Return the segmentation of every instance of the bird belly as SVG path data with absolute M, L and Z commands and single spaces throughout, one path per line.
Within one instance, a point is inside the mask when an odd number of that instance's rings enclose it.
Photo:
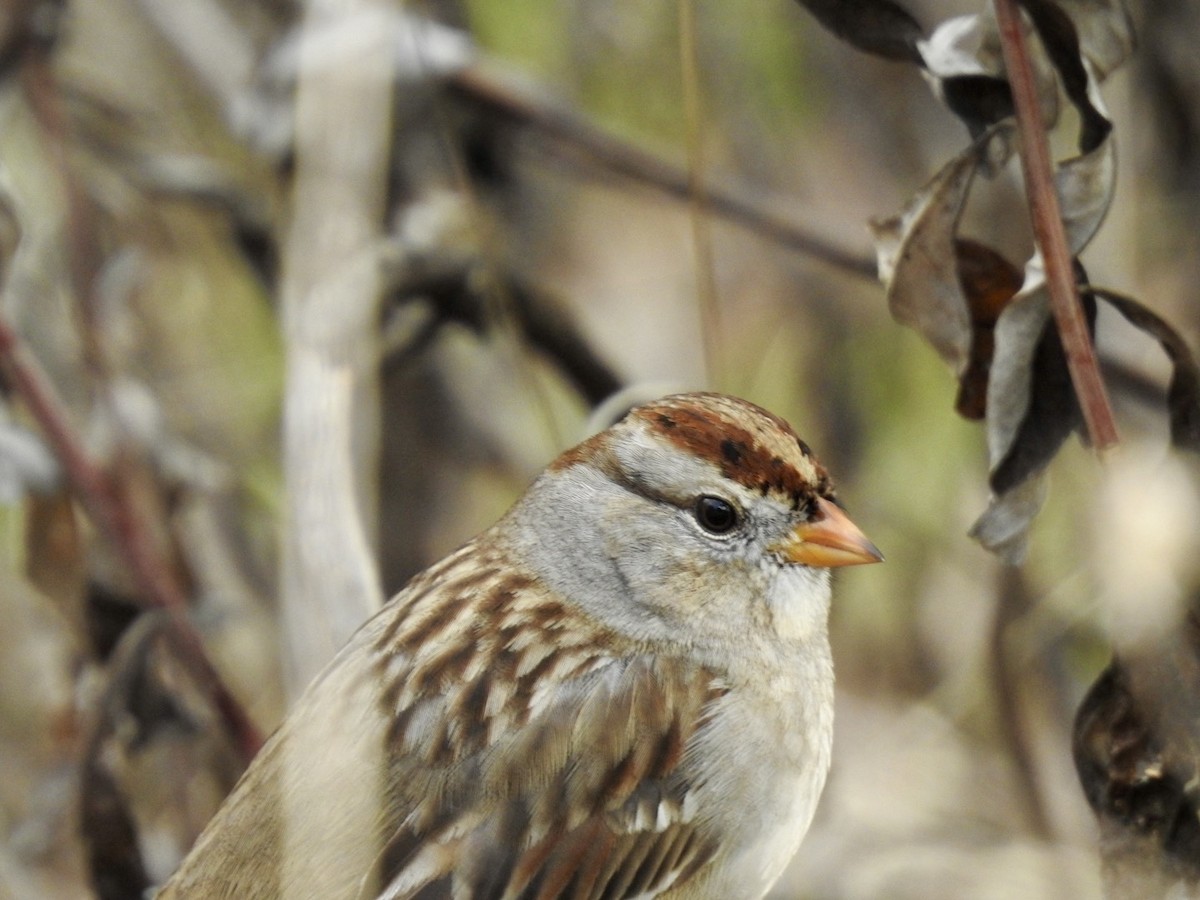
M 832 740 L 832 670 L 822 666 L 800 678 L 794 670 L 747 696 L 733 690 L 719 702 L 693 756 L 701 773 L 696 781 L 703 786 L 697 797 L 700 816 L 707 810 L 721 810 L 711 824 L 722 835 L 723 849 L 713 863 L 703 893 L 680 892 L 680 897 L 747 898 L 762 897 L 777 880 L 793 856 L 810 825 L 828 773 Z

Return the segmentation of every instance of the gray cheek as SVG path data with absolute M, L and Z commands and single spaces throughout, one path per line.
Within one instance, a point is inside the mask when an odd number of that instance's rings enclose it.
M 731 543 L 727 554 L 715 553 L 713 547 L 675 508 L 634 495 L 582 467 L 541 479 L 508 518 L 521 555 L 549 586 L 579 608 L 634 639 L 726 644 L 761 626 L 766 579 L 757 562 L 739 558 L 747 551 Z
M 510 515 L 510 533 L 529 566 L 564 599 L 615 629 L 639 640 L 668 638 L 677 631 L 673 623 L 665 620 L 662 593 L 652 588 L 672 566 L 670 542 L 664 534 L 660 513 L 605 479 L 582 468 L 541 479 Z
M 714 545 L 677 512 L 667 509 L 640 534 L 627 525 L 614 562 L 629 586 L 630 601 L 648 619 L 661 626 L 666 637 L 697 646 L 732 648 L 752 634 L 760 633 L 770 616 L 765 606 L 768 576 L 743 540 Z
M 673 629 L 681 623 L 694 599 L 698 565 L 693 540 L 682 527 L 677 513 L 669 508 L 649 506 L 643 499 L 613 503 L 606 512 L 605 552 L 626 589 L 631 605 L 643 616 L 656 620 Z M 679 586 L 684 583 L 690 585 L 686 592 Z M 643 508 L 630 508 L 638 503 Z

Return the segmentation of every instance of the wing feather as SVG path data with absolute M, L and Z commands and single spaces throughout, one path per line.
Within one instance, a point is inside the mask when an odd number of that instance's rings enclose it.
M 701 823 L 686 819 L 687 794 L 694 788 L 682 766 L 686 741 L 702 723 L 707 705 L 721 692 L 717 679 L 694 664 L 642 657 L 608 661 L 574 683 L 561 684 L 556 701 L 515 733 L 500 738 L 460 771 L 475 782 L 448 784 L 447 807 L 455 813 L 432 828 L 400 828 L 389 843 L 378 877 L 385 897 L 395 900 L 431 896 L 534 900 L 651 897 L 695 875 L 716 853 L 716 842 Z M 436 857 L 444 862 L 443 870 L 414 882 L 414 867 Z M 407 861 L 391 848 L 409 847 Z M 434 884 L 441 884 L 440 893 L 425 894 Z M 446 852 L 429 854 L 432 845 Z
M 319 896 L 326 900 L 465 900 L 534 900 L 651 897 L 701 874 L 718 847 L 706 823 L 692 820 L 696 774 L 688 770 L 686 747 L 724 687 L 717 675 L 695 664 L 658 655 L 651 657 L 571 608 L 561 597 L 470 546 L 423 575 L 361 630 L 313 685 L 252 765 L 160 896 L 164 900 Z

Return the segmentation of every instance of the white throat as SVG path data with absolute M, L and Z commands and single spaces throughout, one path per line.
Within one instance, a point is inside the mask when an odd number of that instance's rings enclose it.
M 831 596 L 831 579 L 829 570 L 792 566 L 787 566 L 780 570 L 767 591 L 767 601 L 777 635 L 784 640 L 805 643 L 826 633 Z

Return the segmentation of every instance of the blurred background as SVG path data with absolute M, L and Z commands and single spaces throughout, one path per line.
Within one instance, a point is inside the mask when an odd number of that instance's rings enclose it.
M 984 431 L 954 414 L 956 380 L 921 338 L 889 318 L 866 222 L 894 214 L 969 138 L 914 68 L 863 54 L 835 39 L 793 1 L 479 0 L 296 2 L 292 0 L 11 0 L 0 7 L 0 236 L 4 282 L 0 313 L 60 399 L 67 432 L 56 446 L 5 351 L 0 456 L 0 898 L 124 897 L 167 876 L 240 770 L 246 747 L 196 659 L 147 608 L 181 599 L 223 682 L 259 732 L 269 733 L 297 692 L 359 621 L 413 574 L 495 520 L 549 460 L 631 400 L 702 387 L 742 395 L 789 419 L 836 477 L 842 499 L 888 563 L 839 574 L 831 625 L 839 684 L 833 772 L 812 831 L 773 898 L 1100 897 L 1097 829 L 1071 761 L 1072 717 L 1121 631 L 1173 619 L 1196 582 L 1196 472 L 1168 449 L 1165 397 L 1169 368 L 1158 346 L 1109 315 L 1097 327 L 1124 444 L 1104 468 L 1073 439 L 1052 466 L 1050 494 L 1021 569 L 999 563 L 966 535 L 988 500 Z M 1140 298 L 1197 346 L 1200 194 L 1200 13 L 1182 0 L 1146 0 L 1131 6 L 1139 50 L 1103 85 L 1121 160 L 1112 210 L 1084 259 L 1092 281 Z M 968 211 L 969 230 L 1021 263 L 1033 246 L 1014 168 Z M 907 7 L 926 28 L 975 4 L 912 0 Z M 91 495 L 67 487 L 100 472 Z

